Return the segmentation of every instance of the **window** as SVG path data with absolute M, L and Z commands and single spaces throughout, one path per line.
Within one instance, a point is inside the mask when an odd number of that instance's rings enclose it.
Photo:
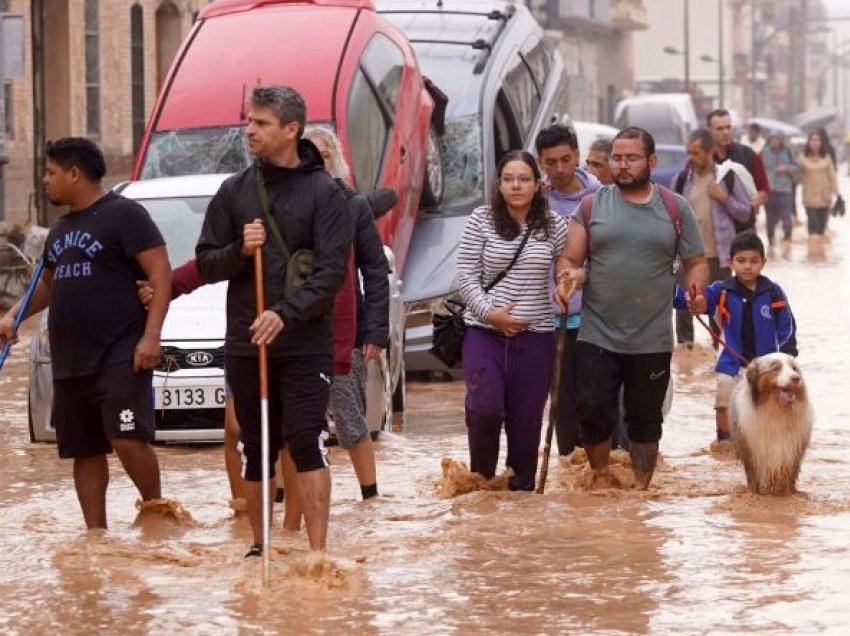
M 3 96 L 4 102 L 4 123 L 5 135 L 8 140 L 14 139 L 14 124 L 13 109 L 12 88 L 12 84 L 11 80 L 5 81 L 3 86 L 4 92 Z
M 503 89 L 514 113 L 523 138 L 528 135 L 532 127 L 540 102 L 540 97 L 538 89 L 530 70 L 526 64 L 521 58 L 517 57 L 515 67 L 505 75 Z
M 137 3 L 132 6 L 130 10 L 131 36 L 131 111 L 133 144 L 134 153 L 138 150 L 145 128 L 144 42 L 143 8 Z
M 551 53 L 541 38 L 537 43 L 528 53 L 522 56 L 531 71 L 538 88 L 541 92 L 546 84 L 551 68 L 552 62 Z
M 500 90 L 498 95 L 494 112 L 494 127 L 495 163 L 498 163 L 503 155 L 512 150 L 523 149 L 522 138 L 518 129 L 517 124 L 508 99 L 503 90 Z
M 362 58 L 361 65 L 375 87 L 380 98 L 390 114 L 394 112 L 402 77 L 404 62 L 403 53 L 391 40 L 380 34 L 376 34 L 368 44 Z
M 182 36 L 180 12 L 175 4 L 169 0 L 160 4 L 155 13 L 156 45 L 157 79 L 157 88 L 162 87 L 171 64 L 179 48 Z
M 99 17 L 98 0 L 85 0 L 84 12 L 85 34 L 85 75 L 86 97 L 86 134 L 90 137 L 99 137 L 101 132 L 100 83 L 99 36 Z
M 362 70 L 358 70 L 351 88 L 347 110 L 347 127 L 352 158 L 352 169 L 354 173 L 357 189 L 363 194 L 369 194 L 374 188 L 380 173 L 380 168 L 388 133 L 388 126 L 376 95 Z

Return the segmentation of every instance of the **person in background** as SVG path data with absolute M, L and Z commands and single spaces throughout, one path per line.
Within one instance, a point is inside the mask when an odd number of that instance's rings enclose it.
M 803 153 L 797 159 L 797 164 L 800 169 L 800 183 L 802 190 L 802 200 L 807 214 L 810 245 L 820 243 L 825 233 L 830 207 L 838 193 L 837 176 L 835 167 L 828 153 L 828 147 L 824 135 L 815 130 L 809 134 Z
M 611 168 L 609 161 L 613 143 L 612 139 L 606 137 L 594 140 L 588 151 L 588 155 L 586 159 L 586 166 L 589 173 L 595 176 L 602 185 L 610 185 L 614 183 Z
M 474 209 L 465 226 L 458 251 L 457 276 L 459 290 L 466 306 L 465 319 L 467 327 L 463 343 L 462 360 L 466 388 L 465 411 L 470 457 L 470 469 L 488 479 L 494 477 L 497 465 L 502 424 L 507 437 L 507 465 L 513 472 L 508 484 L 511 490 L 532 491 L 535 485 L 543 412 L 552 378 L 555 350 L 552 307 L 548 291 L 553 265 L 566 240 L 566 223 L 562 217 L 549 209 L 537 160 L 527 152 L 512 151 L 504 154 L 497 167 L 497 179 L 489 205 Z
M 710 130 L 715 143 L 714 158 L 715 162 L 721 163 L 728 159 L 744 166 L 751 175 L 757 191 L 755 197 L 751 202 L 753 211 L 749 220 L 742 224 L 736 222 L 736 232 L 754 231 L 756 215 L 761 207 L 767 200 L 769 192 L 769 184 L 760 155 L 754 152 L 752 148 L 735 142 L 732 138 L 732 130 L 731 117 L 728 110 L 722 109 L 715 109 L 708 114 L 706 120 L 707 128 Z
M 558 123 L 540 131 L 535 142 L 538 162 L 545 176 L 549 208 L 567 220 L 583 197 L 596 191 L 600 186 L 599 181 L 581 167 L 576 134 L 569 128 Z M 580 442 L 575 401 L 577 380 L 575 358 L 575 344 L 581 319 L 581 292 L 572 297 L 567 315 L 562 315 L 555 304 L 552 308 L 555 318 L 555 329 L 566 329 L 566 338 L 563 359 L 558 361 L 561 366 L 561 394 L 557 400 L 558 407 L 555 431 L 559 455 L 568 456 Z
M 762 134 L 762 129 L 760 125 L 754 122 L 749 124 L 746 134 L 741 137 L 740 142 L 741 144 L 750 148 L 757 154 L 761 153 L 766 141 Z
M 701 127 L 690 134 L 687 146 L 688 165 L 673 177 L 671 188 L 687 200 L 695 216 L 703 243 L 709 268 L 709 282 L 726 279 L 730 274 L 729 265 L 730 245 L 736 234 L 734 223 L 748 221 L 751 211 L 749 201 L 743 185 L 733 171 L 728 171 L 720 183 L 717 179 L 719 168 L 713 161 L 714 140 L 709 130 Z M 676 333 L 678 342 L 692 349 L 694 340 L 693 318 L 688 310 L 676 310 Z
M 786 248 L 790 247 L 793 227 L 793 214 L 795 205 L 794 194 L 795 177 L 799 169 L 791 151 L 786 145 L 784 134 L 780 131 L 773 131 L 768 135 L 767 142 L 761 153 L 763 162 L 770 184 L 770 193 L 765 207 L 766 213 L 766 232 L 769 245 L 771 250 L 775 247 L 775 234 L 776 226 L 781 224 L 783 233 L 783 243 Z
M 348 373 L 334 375 L 331 386 L 330 408 L 340 446 L 348 451 L 364 500 L 378 495 L 377 479 L 374 450 L 366 419 L 366 391 L 367 363 L 377 361 L 389 342 L 389 266 L 380 236 L 375 226 L 373 212 L 366 199 L 349 186 L 350 170 L 343 156 L 340 142 L 333 132 L 320 128 L 310 128 L 305 133 L 305 138 L 313 142 L 323 159 L 325 169 L 344 191 L 355 225 L 353 248 L 355 269 L 360 275 L 355 277 L 356 309 L 356 335 L 350 355 L 350 369 Z

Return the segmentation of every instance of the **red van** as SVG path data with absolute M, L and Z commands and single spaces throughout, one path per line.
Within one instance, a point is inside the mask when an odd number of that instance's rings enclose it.
M 203 10 L 170 69 L 143 138 L 132 175 L 136 179 L 193 174 L 233 173 L 251 163 L 243 133 L 246 96 L 256 84 L 285 84 L 297 89 L 307 101 L 309 123 L 334 128 L 341 140 L 358 191 L 367 194 L 377 187 L 393 187 L 400 199 L 395 208 L 378 222 L 383 241 L 394 252 L 396 269 L 401 273 L 421 198 L 432 200 L 439 198 L 442 180 L 438 145 L 431 119 L 434 103 L 420 73 L 413 50 L 404 35 L 386 19 L 376 13 L 371 0 L 217 0 Z

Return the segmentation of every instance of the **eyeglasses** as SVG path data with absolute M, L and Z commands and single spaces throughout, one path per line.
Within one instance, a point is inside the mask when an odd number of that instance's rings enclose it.
M 641 160 L 648 157 L 645 155 L 611 155 L 609 160 L 611 164 L 619 164 L 624 163 L 629 165 L 633 165 L 637 163 Z
M 521 185 L 525 186 L 534 183 L 535 179 L 532 175 L 502 175 L 500 179 L 500 183 L 507 185 L 517 182 Z

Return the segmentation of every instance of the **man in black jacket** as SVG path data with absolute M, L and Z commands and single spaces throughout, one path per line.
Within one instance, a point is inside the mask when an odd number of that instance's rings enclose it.
M 325 550 L 331 483 L 324 440 L 328 437 L 326 415 L 332 371 L 332 341 L 331 312 L 334 295 L 345 278 L 354 227 L 343 193 L 324 170 L 322 160 L 314 145 L 302 138 L 307 109 L 302 97 L 291 88 L 278 86 L 256 87 L 251 94 L 246 131 L 249 148 L 258 162 L 225 181 L 209 205 L 196 250 L 199 273 L 209 282 L 229 280 L 225 348 L 227 378 L 233 392 L 245 455 L 246 499 L 255 542 L 247 556 L 262 555 L 262 461 L 268 461 L 272 477 L 277 453 L 285 445 L 298 471 L 298 489 L 311 549 Z M 268 223 L 259 197 L 263 182 L 266 186 L 271 215 L 290 254 L 305 248 L 313 252 L 313 267 L 303 284 L 288 296 L 284 295 L 287 261 L 276 237 L 266 241 L 267 233 L 275 230 Z M 268 356 L 270 457 L 261 458 L 259 375 L 257 358 L 259 345 L 267 345 Z M 262 248 L 267 309 L 257 318 L 254 288 L 253 250 Z

